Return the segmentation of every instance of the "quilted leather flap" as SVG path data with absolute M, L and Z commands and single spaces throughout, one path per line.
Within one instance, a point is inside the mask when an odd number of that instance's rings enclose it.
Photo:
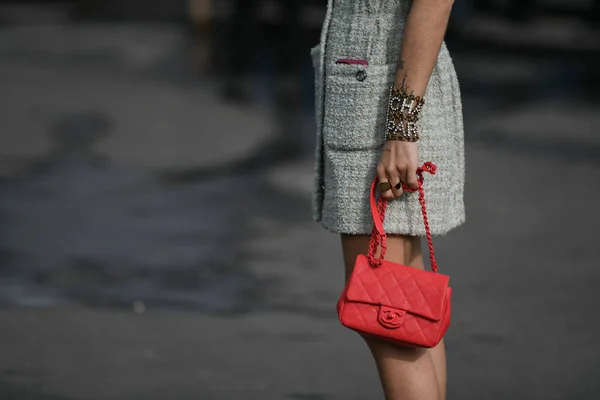
M 363 255 L 359 255 L 347 289 L 346 296 L 347 300 L 378 305 L 382 305 L 406 311 L 433 320 L 440 320 L 443 316 L 449 281 L 448 276 L 390 262 L 384 260 L 381 266 L 373 268 L 369 263 L 368 258 Z

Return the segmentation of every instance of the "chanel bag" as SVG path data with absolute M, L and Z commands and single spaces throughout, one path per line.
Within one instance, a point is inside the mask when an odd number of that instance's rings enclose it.
M 423 186 L 423 173 L 436 174 L 436 165 L 428 161 L 417 170 L 419 184 L 418 189 L 429 250 L 432 272 L 384 260 L 386 248 L 386 235 L 383 228 L 383 224 L 387 202 L 380 197 L 376 199 L 377 177 L 373 180 L 370 190 L 370 206 L 374 223 L 368 255 L 359 254 L 356 260 L 354 269 L 337 303 L 338 316 L 341 324 L 364 335 L 377 337 L 383 340 L 404 345 L 429 348 L 436 346 L 443 337 L 450 323 L 450 309 L 451 289 L 449 285 L 449 276 L 438 273 L 427 216 Z M 378 246 L 382 246 L 379 257 L 375 257 Z M 410 192 L 409 188 L 403 189 Z

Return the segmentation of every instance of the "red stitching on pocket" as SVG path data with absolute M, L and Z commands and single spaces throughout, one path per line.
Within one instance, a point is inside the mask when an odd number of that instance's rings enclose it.
M 336 64 L 341 64 L 358 65 L 362 65 L 366 66 L 369 65 L 368 61 L 359 59 L 357 59 L 341 58 L 341 59 L 336 60 Z

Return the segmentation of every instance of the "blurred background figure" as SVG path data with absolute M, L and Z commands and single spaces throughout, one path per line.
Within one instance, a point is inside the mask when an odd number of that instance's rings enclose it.
M 592 26 L 597 29 L 599 29 L 598 23 L 600 23 L 600 1 L 598 0 L 594 0 L 591 12 L 588 13 L 589 22 L 596 25 Z
M 253 100 L 252 89 L 249 84 L 260 50 L 260 27 L 258 23 L 258 7 L 261 1 L 255 0 L 231 0 L 232 14 L 228 23 L 229 28 L 227 33 L 228 39 L 222 41 L 228 53 L 228 58 L 224 66 L 223 83 L 223 94 L 228 100 L 245 102 Z
M 317 45 L 327 0 L 286 1 L 282 0 L 0 0 L 0 400 L 246 399 L 368 399 L 381 397 L 368 353 L 354 354 L 356 336 L 341 329 L 335 319 L 341 261 L 331 249 L 340 242 L 312 222 L 309 199 L 313 184 L 314 104 L 310 47 Z M 456 0 L 447 40 L 461 83 L 468 160 L 466 192 L 467 224 L 454 235 L 436 241 L 436 256 L 452 278 L 455 316 L 447 337 L 451 375 L 449 399 L 590 399 L 600 393 L 597 310 L 600 306 L 597 238 L 600 164 L 599 1 L 510 1 Z M 360 360 L 338 368 L 347 359 Z M 465 254 L 455 253 L 467 243 Z
M 195 52 L 196 62 L 200 71 L 207 71 L 210 67 L 211 54 L 212 52 L 210 36 L 211 28 L 211 21 L 213 18 L 213 9 L 212 0 L 189 0 L 189 19 L 190 27 L 193 33 L 195 41 Z
M 326 0 L 303 1 L 297 0 L 231 0 L 227 6 L 229 18 L 225 23 L 226 28 L 220 32 L 223 38 L 219 40 L 225 47 L 224 60 L 221 73 L 223 97 L 233 102 L 246 103 L 259 100 L 265 93 L 271 106 L 275 132 L 274 141 L 266 145 L 282 158 L 298 156 L 309 151 L 313 145 L 312 139 L 306 135 L 306 117 L 307 101 L 312 91 L 305 86 L 309 64 L 306 59 L 307 50 L 317 41 L 321 21 Z M 257 86 L 261 81 L 266 87 Z

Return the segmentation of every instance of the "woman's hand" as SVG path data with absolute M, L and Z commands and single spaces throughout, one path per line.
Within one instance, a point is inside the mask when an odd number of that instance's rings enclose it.
M 400 197 L 403 193 L 402 188 L 403 184 L 413 189 L 418 189 L 418 184 L 416 172 L 418 167 L 418 157 L 417 144 L 412 142 L 393 140 L 387 140 L 384 145 L 380 159 L 377 167 L 378 183 L 389 182 L 391 189 L 381 193 L 383 198 L 390 200 Z

